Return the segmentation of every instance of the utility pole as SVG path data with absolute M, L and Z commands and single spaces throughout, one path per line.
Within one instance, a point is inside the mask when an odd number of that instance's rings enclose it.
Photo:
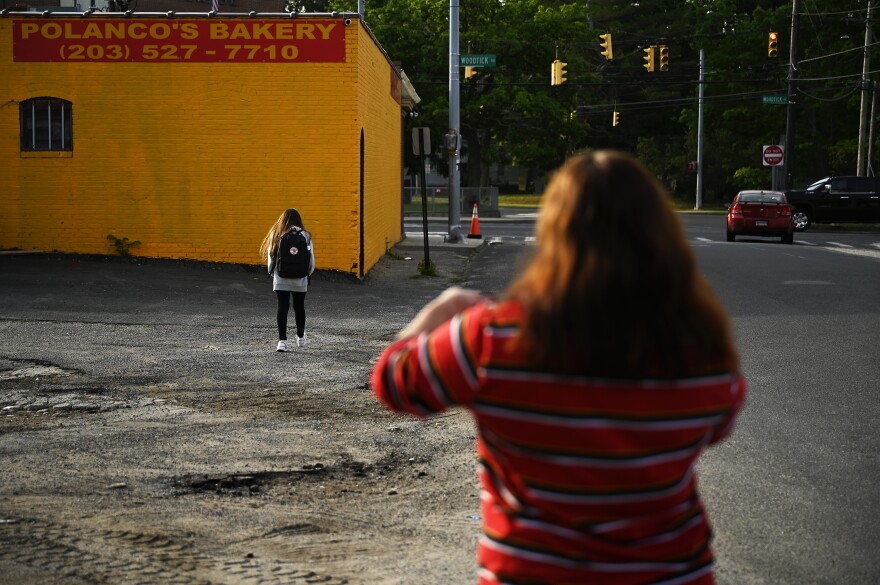
M 868 164 L 866 158 L 867 150 L 867 138 L 869 127 L 869 99 L 871 88 L 871 84 L 868 76 L 870 69 L 870 47 L 872 42 L 871 23 L 873 8 L 873 1 L 869 0 L 867 9 L 863 63 L 863 68 L 861 82 L 861 99 L 859 133 L 857 165 L 856 175 L 861 176 L 866 176 Z
M 873 95 L 870 119 L 870 125 L 868 145 L 867 149 L 866 176 L 877 176 L 873 167 L 873 163 L 875 159 L 875 153 L 874 146 L 876 142 L 877 129 L 878 103 L 878 95 L 880 95 L 880 85 L 873 83 Z
M 697 173 L 695 210 L 700 210 L 702 207 L 703 185 L 703 124 L 704 90 L 704 49 L 701 48 L 699 58 L 699 77 L 698 120 L 697 161 Z
M 460 173 L 459 166 L 461 141 L 460 130 L 460 77 L 459 28 L 459 0 L 450 0 L 449 83 L 449 131 L 446 137 L 446 146 L 449 157 L 448 206 L 448 233 L 444 240 L 453 243 L 463 243 L 463 237 L 461 233 L 460 202 Z
M 784 149 L 784 173 L 782 179 L 782 189 L 788 188 L 794 168 L 792 163 L 795 147 L 795 114 L 794 110 L 796 99 L 797 87 L 796 83 L 798 54 L 798 36 L 800 0 L 793 0 L 792 9 L 790 47 L 790 55 L 787 102 L 786 131 Z

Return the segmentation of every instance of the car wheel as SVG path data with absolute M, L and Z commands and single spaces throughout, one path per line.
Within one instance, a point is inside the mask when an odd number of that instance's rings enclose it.
M 795 231 L 806 231 L 810 226 L 812 222 L 809 212 L 805 209 L 801 208 L 796 208 L 792 215 L 792 220 Z
M 736 235 L 734 232 L 728 231 L 727 232 L 727 241 L 730 242 L 734 242 L 735 240 Z
M 782 243 L 787 244 L 793 244 L 793 233 L 788 233 L 790 234 L 783 235 L 781 239 Z

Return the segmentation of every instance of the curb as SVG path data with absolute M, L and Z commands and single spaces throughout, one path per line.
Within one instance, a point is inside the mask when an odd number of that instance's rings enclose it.
M 444 236 L 435 234 L 428 234 L 428 244 L 429 250 L 434 249 L 477 249 L 486 243 L 483 239 L 473 239 L 465 237 L 462 242 L 457 243 L 444 241 Z M 407 237 L 396 244 L 395 247 L 401 250 L 423 250 L 424 246 L 424 239 L 422 235 L 414 237 Z

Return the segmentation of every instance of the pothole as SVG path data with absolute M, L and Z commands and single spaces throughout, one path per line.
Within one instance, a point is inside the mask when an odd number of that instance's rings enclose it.
M 76 414 L 101 413 L 118 410 L 165 404 L 170 400 L 137 395 L 95 384 L 95 380 L 83 372 L 72 368 L 65 368 L 44 360 L 11 358 L 7 356 L 0 356 L 0 384 L 4 391 L 0 395 L 0 421 L 11 422 L 27 419 L 34 423 L 39 423 L 41 417 L 57 417 Z
M 80 390 L 74 390 L 70 389 L 36 393 L 29 391 L 12 391 L 0 397 L 0 415 L 11 416 L 25 414 L 39 414 L 57 416 L 75 413 L 90 413 L 105 412 L 138 406 L 122 400 L 114 400 L 99 396 L 104 391 L 91 388 Z
M 73 369 L 65 368 L 44 360 L 34 359 L 23 359 L 0 356 L 0 381 L 17 380 L 53 376 L 69 376 L 80 372 Z
M 341 492 L 350 491 L 353 487 L 377 481 L 384 482 L 393 479 L 410 478 L 417 481 L 429 476 L 422 465 L 411 458 L 403 459 L 392 456 L 375 463 L 369 464 L 347 458 L 333 465 L 318 463 L 305 464 L 299 469 L 237 473 L 203 474 L 189 474 L 168 479 L 175 496 L 191 494 L 214 494 L 224 496 L 252 496 L 263 495 L 276 489 L 288 494 L 290 489 L 299 484 L 308 484 L 333 486 Z
M 33 365 L 32 366 L 10 370 L 0 372 L 0 381 L 27 378 L 32 378 L 44 376 L 63 376 L 70 375 L 74 372 L 55 366 Z
M 214 493 L 220 495 L 245 496 L 257 494 L 269 488 L 278 483 L 288 483 L 293 480 L 300 480 L 311 475 L 327 475 L 327 468 L 321 463 L 303 465 L 302 469 L 297 470 L 271 471 L 234 474 L 199 474 L 187 475 L 177 478 L 172 478 L 171 483 L 178 495 L 189 493 Z

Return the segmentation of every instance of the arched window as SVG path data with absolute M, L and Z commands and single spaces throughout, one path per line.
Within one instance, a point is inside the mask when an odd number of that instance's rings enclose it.
M 63 99 L 42 97 L 25 100 L 20 104 L 21 138 L 21 150 L 30 152 L 35 151 L 72 151 L 72 102 Z

